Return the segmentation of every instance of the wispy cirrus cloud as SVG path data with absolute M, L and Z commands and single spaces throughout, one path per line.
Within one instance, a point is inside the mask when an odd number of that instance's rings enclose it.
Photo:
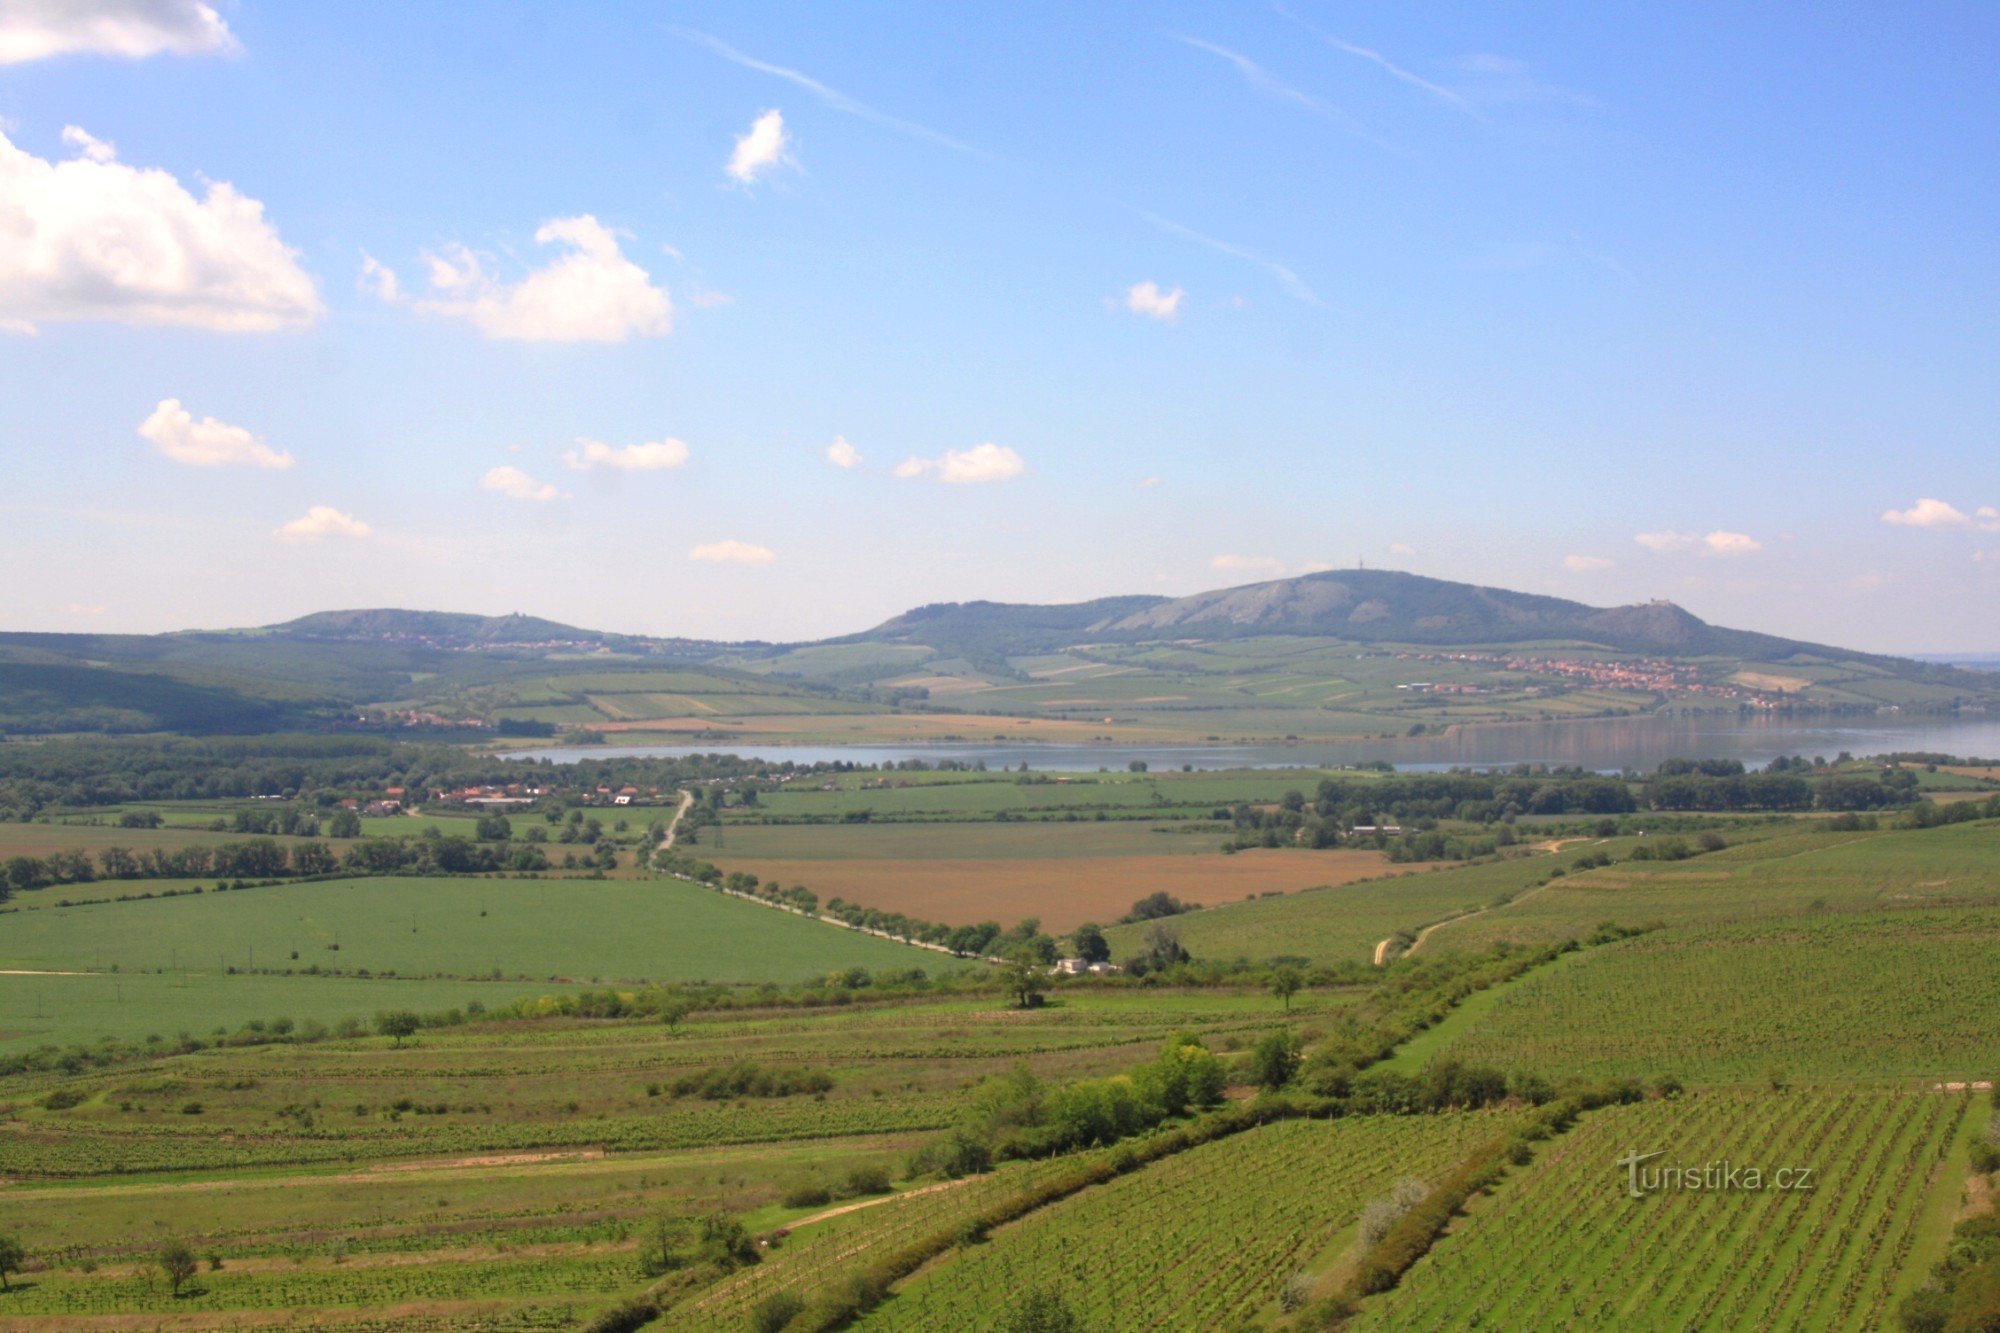
M 1272 276 L 1290 295 L 1310 305 L 1324 308 L 1325 304 L 1313 289 L 1290 267 L 1252 249 L 1199 232 L 1173 220 L 1140 208 L 1138 213 L 1156 227 L 1178 237 L 1218 252 L 1259 266 Z
M 1211 54 L 1230 64 L 1258 92 L 1275 100 L 1299 107 L 1325 120 L 1343 131 L 1380 147 L 1388 147 L 1352 115 L 1336 105 L 1296 87 L 1246 55 L 1219 44 L 1178 32 L 1168 32 L 1167 36 L 1191 48 Z
M 1461 93 L 1428 80 L 1397 64 L 1378 51 L 1346 40 L 1310 22 L 1282 4 L 1276 10 L 1283 17 L 1319 38 L 1334 49 L 1374 64 L 1393 77 L 1476 119 L 1483 119 L 1477 108 Z
M 809 92 L 832 109 L 866 120 L 910 137 L 921 139 L 958 152 L 983 156 L 988 155 L 971 145 L 921 124 L 888 114 L 796 70 L 753 57 L 706 33 L 691 29 L 673 28 L 676 35 L 742 67 L 784 80 Z

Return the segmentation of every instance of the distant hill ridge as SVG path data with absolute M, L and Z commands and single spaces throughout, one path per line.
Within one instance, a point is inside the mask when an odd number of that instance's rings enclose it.
M 1058 607 L 980 602 L 935 604 L 897 616 L 874 629 L 831 642 L 921 642 L 943 651 L 985 652 L 1006 641 L 1020 645 L 1013 651 L 1042 651 L 1083 641 L 1136 642 L 1175 637 L 1232 638 L 1273 635 L 1331 637 L 1350 641 L 1469 647 L 1496 647 L 1552 640 L 1581 641 L 1620 651 L 1676 656 L 1723 655 L 1779 659 L 1801 653 L 1917 665 L 1904 659 L 1880 657 L 1765 634 L 1715 627 L 1666 600 L 1604 609 L 1555 597 L 1448 581 L 1395 571 L 1358 569 L 1311 574 L 1172 598 L 1153 596 L 1115 597 Z

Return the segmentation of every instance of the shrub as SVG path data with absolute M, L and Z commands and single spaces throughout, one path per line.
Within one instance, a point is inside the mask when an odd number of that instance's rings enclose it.
M 851 1169 L 844 1178 L 842 1192 L 848 1196 L 870 1196 L 890 1193 L 892 1186 L 887 1172 L 879 1166 L 865 1166 Z
M 780 1333 L 805 1307 L 804 1301 L 792 1291 L 781 1291 L 761 1301 L 754 1307 L 751 1317 L 751 1326 L 755 1333 Z
M 825 1186 L 811 1183 L 805 1183 L 793 1187 L 784 1194 L 781 1201 L 785 1208 L 806 1208 L 823 1206 L 831 1202 L 831 1194 Z

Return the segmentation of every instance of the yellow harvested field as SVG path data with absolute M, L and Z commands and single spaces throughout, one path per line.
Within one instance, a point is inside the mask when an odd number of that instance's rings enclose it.
M 1039 917 L 1045 930 L 1061 933 L 1090 920 L 1107 924 L 1123 916 L 1137 899 L 1158 891 L 1209 906 L 1275 891 L 1286 892 L 1426 869 L 1427 865 L 1391 865 L 1380 852 L 1359 850 L 1300 851 L 1255 849 L 1230 855 L 1220 853 L 985 859 L 782 859 L 717 855 L 727 868 L 814 890 L 823 902 L 837 896 L 872 907 L 956 925 L 992 920 L 1007 926 L 1025 917 Z

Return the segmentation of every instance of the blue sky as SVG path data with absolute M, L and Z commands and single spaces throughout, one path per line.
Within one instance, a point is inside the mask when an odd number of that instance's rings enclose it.
M 1919 18 L 1856 5 L 1003 6 L 373 5 L 165 0 L 12 0 L 0 22 L 0 524 L 17 559 L 0 597 L 7 628 L 144 630 L 264 622 L 341 605 L 531 612 L 607 629 L 726 638 L 839 634 L 935 599 L 1071 600 L 1122 592 L 1180 593 L 1356 561 L 1609 603 L 1668 596 L 1711 620 L 1885 650 L 2000 650 L 2000 279 L 2000 9 L 1929 6 Z

